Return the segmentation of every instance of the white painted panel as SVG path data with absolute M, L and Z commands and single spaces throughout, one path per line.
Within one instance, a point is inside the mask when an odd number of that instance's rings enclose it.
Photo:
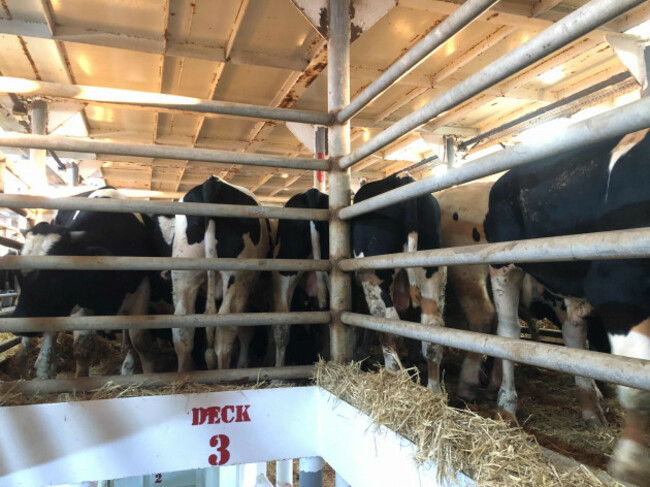
M 317 455 L 314 435 L 317 408 L 315 388 L 285 388 L 260 391 L 238 391 L 200 394 L 129 398 L 95 401 L 8 407 L 0 409 L 0 426 L 4 433 L 0 442 L 0 485 L 23 487 L 109 479 L 210 467 L 212 463 L 236 464 Z M 196 413 L 193 408 L 223 407 L 225 423 L 192 425 Z M 240 406 L 242 422 L 236 422 L 236 406 Z

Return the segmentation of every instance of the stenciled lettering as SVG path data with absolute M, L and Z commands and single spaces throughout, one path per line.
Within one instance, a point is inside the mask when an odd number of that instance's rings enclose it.
M 192 408 L 192 425 L 195 426 L 207 424 L 233 423 L 250 422 L 251 418 L 249 412 L 250 405 L 227 405 L 223 406 L 215 406 L 204 408 Z

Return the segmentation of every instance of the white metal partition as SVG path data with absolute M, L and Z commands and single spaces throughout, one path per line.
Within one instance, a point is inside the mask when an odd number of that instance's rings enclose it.
M 40 82 L 21 86 L 16 79 L 0 78 L 0 90 L 25 94 L 39 94 L 135 108 L 272 119 L 329 125 L 330 129 L 330 160 L 291 158 L 169 146 L 117 143 L 78 138 L 5 133 L 0 136 L 0 146 L 20 147 L 245 164 L 330 171 L 330 210 L 306 210 L 279 208 L 76 198 L 56 199 L 0 194 L 0 205 L 12 207 L 125 212 L 131 211 L 258 218 L 278 218 L 330 220 L 330 261 L 247 259 L 171 259 L 115 257 L 13 257 L 0 259 L 0 267 L 15 269 L 211 269 L 318 270 L 331 272 L 330 313 L 186 316 L 30 319 L 0 319 L 0 330 L 43 330 L 47 323 L 60 329 L 93 328 L 122 328 L 127 325 L 137 328 L 212 326 L 287 323 L 332 323 L 332 358 L 343 363 L 353 356 L 347 325 L 372 327 L 396 333 L 467 350 L 477 350 L 476 342 L 489 340 L 485 335 L 468 333 L 451 336 L 447 330 L 414 330 L 413 323 L 394 321 L 389 323 L 351 312 L 350 272 L 355 269 L 483 263 L 637 257 L 648 256 L 648 229 L 564 237 L 534 241 L 381 256 L 370 259 L 350 259 L 349 219 L 382 207 L 521 165 L 599 140 L 650 127 L 650 99 L 646 98 L 575 125 L 548 145 L 521 144 L 452 170 L 440 177 L 431 177 L 356 205 L 350 205 L 350 167 L 392 141 L 617 16 L 640 4 L 644 0 L 594 0 L 400 121 L 354 151 L 350 150 L 350 118 L 493 3 L 485 0 L 470 0 L 433 33 L 426 44 L 419 44 L 388 68 L 384 77 L 350 103 L 349 82 L 350 0 L 330 0 L 330 26 L 328 80 L 328 114 L 163 96 L 145 99 L 126 90 L 94 92 L 91 88 Z M 528 360 L 536 365 L 650 389 L 650 362 L 610 356 L 607 367 L 579 365 L 600 360 L 593 352 L 563 350 L 562 364 Z M 500 338 L 491 337 L 490 354 L 516 360 Z M 263 371 L 271 378 L 296 377 L 296 371 Z M 539 356 L 546 354 L 545 345 L 525 344 Z M 58 391 L 63 386 L 50 381 Z M 73 388 L 74 380 L 64 385 Z

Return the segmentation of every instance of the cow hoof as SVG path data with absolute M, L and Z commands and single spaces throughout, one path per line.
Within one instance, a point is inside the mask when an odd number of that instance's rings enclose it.
M 135 374 L 135 361 L 132 354 L 128 353 L 122 364 L 120 372 L 122 376 L 130 376 Z
M 496 414 L 496 419 L 500 419 L 513 426 L 517 426 L 519 424 L 514 414 L 501 408 L 498 408 Z
M 618 480 L 640 486 L 650 486 L 650 454 L 644 446 L 631 440 L 623 439 L 618 442 L 614 450 L 613 454 L 608 467 L 608 472 Z

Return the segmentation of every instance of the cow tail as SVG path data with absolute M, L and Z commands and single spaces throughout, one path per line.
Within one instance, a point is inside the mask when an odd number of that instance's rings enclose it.
M 418 251 L 419 222 L 418 213 L 418 206 L 419 198 L 415 198 L 406 202 L 406 218 L 405 227 L 407 235 L 406 242 L 406 252 L 411 253 Z M 419 292 L 419 285 L 415 268 L 409 267 L 406 269 L 409 285 L 409 296 L 413 307 L 419 307 L 421 300 Z
M 206 258 L 217 258 L 216 220 L 212 217 L 206 217 L 206 221 L 204 239 L 204 248 Z M 219 194 L 222 183 L 220 179 L 213 176 L 209 178 L 203 183 L 202 190 L 204 203 L 219 203 Z M 206 304 L 206 314 L 216 314 L 216 298 L 215 294 L 216 288 L 216 270 L 207 270 L 207 277 Z M 208 337 L 208 342 L 210 342 L 210 330 L 205 330 Z

